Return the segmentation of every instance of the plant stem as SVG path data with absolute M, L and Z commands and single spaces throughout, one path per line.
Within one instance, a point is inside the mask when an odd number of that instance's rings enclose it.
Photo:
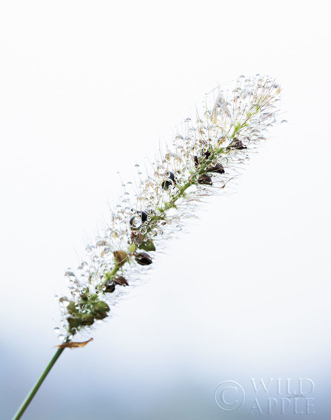
M 109 277 L 105 279 L 101 284 L 101 286 L 105 286 L 105 285 L 109 279 L 112 279 L 118 271 L 120 267 L 118 265 L 114 265 L 116 266 L 109 272 L 108 276 Z
M 53 366 L 64 350 L 64 348 L 59 348 L 43 372 L 34 386 L 29 393 L 16 413 L 13 418 L 13 420 L 19 420 L 27 408 L 40 387 Z

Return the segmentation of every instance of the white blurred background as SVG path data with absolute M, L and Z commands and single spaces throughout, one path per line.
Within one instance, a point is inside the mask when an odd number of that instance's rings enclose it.
M 66 292 L 65 269 L 77 266 L 87 239 L 94 236 L 107 213 L 107 203 L 117 199 L 118 171 L 126 176 L 147 154 L 152 157 L 160 139 L 176 127 L 208 90 L 240 75 L 268 74 L 276 77 L 284 92 L 283 110 L 288 125 L 271 130 L 268 141 L 247 167 L 234 196 L 210 198 L 190 229 L 191 233 L 172 243 L 167 254 L 160 257 L 146 285 L 131 291 L 114 311 L 112 319 L 93 333 L 94 341 L 85 348 L 64 352 L 26 413 L 25 419 L 204 420 L 265 417 L 267 398 L 277 399 L 273 418 L 282 419 L 280 396 L 272 389 L 259 400 L 263 414 L 256 409 L 251 412 L 255 396 L 250 379 L 289 378 L 309 378 L 315 383 L 313 418 L 324 420 L 331 417 L 329 390 L 331 386 L 330 165 L 330 32 L 327 2 L 289 1 L 120 2 L 110 1 L 31 1 L 2 1 L 0 8 L 0 80 L 1 286 L 1 384 L 0 419 L 10 419 L 53 354 L 57 339 L 53 332 L 59 314 L 54 293 Z M 236 411 L 226 412 L 215 405 L 214 391 L 225 379 L 240 382 L 246 393 L 246 402 Z M 288 408 L 286 418 L 299 417 Z

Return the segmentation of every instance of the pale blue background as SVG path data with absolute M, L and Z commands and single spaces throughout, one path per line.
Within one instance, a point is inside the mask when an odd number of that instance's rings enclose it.
M 247 403 L 252 396 L 249 378 L 311 378 L 315 384 L 315 419 L 324 420 L 331 416 L 329 391 L 331 386 L 330 165 L 330 29 L 326 2 L 289 1 L 252 1 L 163 2 L 3 1 L 0 7 L 0 152 L 1 214 L 0 223 L 1 333 L 1 391 L 0 418 L 9 420 L 52 355 L 57 341 L 53 331 L 59 313 L 53 295 L 65 290 L 64 270 L 77 265 L 87 239 L 94 236 L 107 213 L 107 203 L 116 200 L 119 181 L 117 170 L 128 177 L 135 163 L 153 155 L 163 137 L 168 135 L 203 95 L 219 83 L 244 75 L 269 74 L 276 77 L 284 89 L 284 116 L 290 123 L 270 132 L 269 141 L 250 164 L 232 196 L 211 198 L 187 234 L 169 245 L 168 255 L 161 255 L 146 285 L 132 291 L 114 312 L 114 317 L 93 334 L 95 340 L 83 350 L 65 351 L 25 415 L 25 419 L 115 419 L 171 419 L 190 420 L 250 418 L 248 405 L 229 415 L 214 403 L 214 392 L 219 383 L 228 379 L 241 383 L 246 390 Z

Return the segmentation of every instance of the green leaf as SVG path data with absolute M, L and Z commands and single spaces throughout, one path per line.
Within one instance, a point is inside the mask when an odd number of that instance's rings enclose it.
M 131 244 L 130 244 L 128 248 L 128 252 L 133 253 L 135 250 L 135 244 L 133 243 Z
M 144 242 L 139 245 L 139 249 L 142 249 L 146 251 L 155 251 L 156 249 L 152 240 L 150 239 Z

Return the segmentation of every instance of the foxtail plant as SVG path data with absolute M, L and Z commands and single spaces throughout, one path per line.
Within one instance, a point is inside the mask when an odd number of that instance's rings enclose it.
M 88 245 L 86 249 L 86 257 L 75 272 L 69 269 L 65 274 L 69 281 L 70 296 L 59 297 L 61 312 L 61 328 L 54 328 L 62 342 L 54 357 L 14 418 L 20 418 L 51 368 L 66 347 L 79 347 L 87 344 L 73 342 L 73 337 L 79 332 L 91 330 L 93 325 L 100 322 L 109 316 L 111 306 L 118 301 L 125 287 L 135 283 L 141 274 L 150 268 L 157 250 L 162 249 L 164 241 L 183 228 L 186 219 L 194 215 L 196 207 L 202 198 L 224 190 L 227 186 L 240 172 L 240 167 L 249 160 L 250 153 L 266 140 L 265 133 L 276 121 L 275 117 L 278 112 L 277 103 L 280 99 L 281 88 L 272 78 L 257 76 L 251 79 L 240 76 L 231 89 L 224 90 L 217 88 L 207 95 L 203 106 L 196 110 L 194 121 L 189 117 L 184 120 L 181 132 L 177 132 L 163 154 L 151 164 L 150 173 L 143 176 L 137 164 L 138 182 L 135 189 L 131 182 L 122 184 L 123 191 L 119 200 L 111 211 L 109 224 L 93 244 Z

